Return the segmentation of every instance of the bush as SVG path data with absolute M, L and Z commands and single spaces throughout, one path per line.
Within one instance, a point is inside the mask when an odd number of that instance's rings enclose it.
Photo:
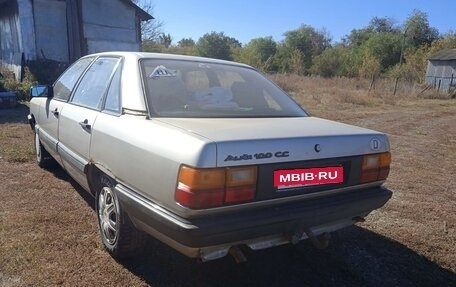
M 30 100 L 30 88 L 35 85 L 42 84 L 52 84 L 65 69 L 68 65 L 67 64 L 49 60 L 38 60 L 34 61 L 28 61 L 23 70 L 23 79 L 19 82 L 15 80 L 14 73 L 6 70 L 1 72 L 0 81 L 0 91 L 10 91 L 15 92 L 19 101 L 26 101 Z
M 10 91 L 15 92 L 17 97 L 18 101 L 25 101 L 29 100 L 29 92 L 31 87 L 38 84 L 38 83 L 30 73 L 28 69 L 25 67 L 24 78 L 22 82 L 16 81 L 13 73 L 8 71 L 2 71 L 2 79 L 0 79 L 0 86 L 3 91 Z

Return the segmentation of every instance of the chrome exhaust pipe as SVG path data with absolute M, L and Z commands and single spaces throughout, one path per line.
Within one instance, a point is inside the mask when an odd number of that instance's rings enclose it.
M 233 257 L 237 264 L 238 263 L 242 263 L 247 261 L 247 259 L 244 254 L 242 250 L 238 247 L 240 246 L 232 246 L 229 250 L 229 254 Z

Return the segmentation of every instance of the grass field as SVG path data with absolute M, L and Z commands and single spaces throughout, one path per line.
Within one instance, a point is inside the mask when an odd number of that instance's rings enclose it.
M 370 83 L 362 80 L 309 78 L 277 75 L 273 78 L 314 116 L 323 117 L 386 132 L 390 137 L 393 161 L 390 176 L 386 184 L 394 193 L 393 198 L 381 209 L 368 216 L 366 222 L 334 233 L 328 250 L 315 250 L 309 242 L 293 246 L 286 246 L 247 254 L 248 262 L 237 265 L 231 257 L 202 264 L 186 258 L 151 238 L 144 256 L 125 262 L 116 262 L 103 249 L 97 231 L 93 200 L 59 168 L 52 171 L 38 168 L 34 161 L 32 132 L 26 122 L 27 108 L 22 106 L 12 110 L 0 110 L 0 287 L 15 286 L 302 286 L 456 286 L 456 101 L 431 92 L 421 93 L 420 86 L 401 88 L 397 96 L 392 96 L 392 83 L 379 81 L 369 93 Z

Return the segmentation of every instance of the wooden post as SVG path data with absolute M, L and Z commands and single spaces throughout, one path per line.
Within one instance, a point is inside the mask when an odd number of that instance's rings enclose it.
M 369 89 L 368 93 L 369 91 L 370 93 L 373 87 L 375 90 L 375 76 L 373 73 L 372 77 L 371 82 Z
M 403 60 L 404 54 L 404 49 L 406 38 L 406 34 L 408 30 L 409 27 L 407 25 L 403 34 L 403 39 L 401 47 L 400 59 L 399 63 L 399 67 L 402 67 Z M 393 94 L 395 97 L 397 90 L 397 88 L 399 77 L 396 77 L 395 82 Z
M 399 77 L 396 77 L 395 82 L 393 94 L 395 97 L 397 89 L 397 88 Z
M 448 92 L 450 92 L 453 86 L 454 74 L 452 74 L 451 77 L 450 83 L 448 88 Z
M 438 85 L 437 91 L 440 92 L 441 82 L 441 80 L 439 80 Z

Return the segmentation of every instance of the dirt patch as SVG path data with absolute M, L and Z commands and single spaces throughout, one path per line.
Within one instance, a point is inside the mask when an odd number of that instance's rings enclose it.
M 376 99 L 338 102 L 328 94 L 313 91 L 310 95 L 304 92 L 295 93 L 296 100 L 305 104 L 312 114 L 383 131 L 390 135 L 393 163 L 387 186 L 394 191 L 394 196 L 385 207 L 371 214 L 365 223 L 334 233 L 330 247 L 323 251 L 314 249 L 308 241 L 296 246 L 287 246 L 256 252 L 247 252 L 248 262 L 238 265 L 229 257 L 216 261 L 200 264 L 177 253 L 166 246 L 151 239 L 146 254 L 131 261 L 117 262 L 104 251 L 98 235 L 92 198 L 85 192 L 59 168 L 52 171 L 40 169 L 33 161 L 33 135 L 26 121 L 27 108 L 22 107 L 12 110 L 0 110 L 0 286 L 269 286 L 456 286 L 456 188 L 456 102 L 449 100 L 397 99 L 392 103 Z

